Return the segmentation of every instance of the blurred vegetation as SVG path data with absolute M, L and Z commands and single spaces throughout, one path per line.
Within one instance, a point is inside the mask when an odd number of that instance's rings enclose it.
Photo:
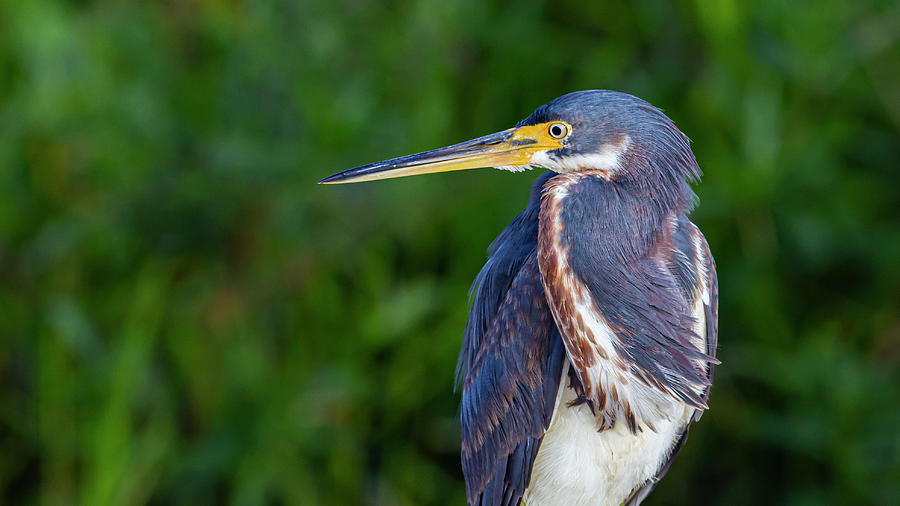
M 143 2 L 29 0 L 0 4 L 0 504 L 462 504 L 464 497 L 458 454 L 457 394 L 452 393 L 453 371 L 467 308 L 466 292 L 493 238 L 523 206 L 535 172 L 515 175 L 487 170 L 338 187 L 317 187 L 315 181 L 342 168 L 448 144 L 506 128 L 559 94 L 579 89 L 608 88 L 630 92 L 662 107 L 689 136 L 706 175 L 694 219 L 706 233 L 719 265 L 721 352 L 711 407 L 648 504 L 900 504 L 900 9 L 895 1 L 704 2 L 644 0 L 620 5 L 574 1 L 177 1 Z

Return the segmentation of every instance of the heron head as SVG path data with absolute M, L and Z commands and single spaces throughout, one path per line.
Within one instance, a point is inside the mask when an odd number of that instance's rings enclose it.
M 513 128 L 451 146 L 362 166 L 344 171 L 324 179 L 319 183 L 342 183 L 401 177 L 411 175 L 486 167 L 515 171 L 538 167 L 558 172 L 591 172 L 612 181 L 639 181 L 648 186 L 667 185 L 683 186 L 686 179 L 699 178 L 700 172 L 686 138 L 662 112 L 645 101 L 624 93 L 605 90 L 587 90 L 564 95 L 540 107 Z
M 562 96 L 539 108 L 519 124 L 519 128 L 539 125 L 547 129 L 549 135 L 564 133 L 559 148 L 538 151 L 531 156 L 530 165 L 562 173 L 585 171 L 594 172 L 610 180 L 644 178 L 669 179 L 694 179 L 700 176 L 699 168 L 689 146 L 688 139 L 662 111 L 643 100 L 625 93 L 605 90 L 591 90 L 575 92 Z

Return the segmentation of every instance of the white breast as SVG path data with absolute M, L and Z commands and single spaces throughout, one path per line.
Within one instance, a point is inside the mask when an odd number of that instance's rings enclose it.
M 674 403 L 668 420 L 662 419 L 654 423 L 656 431 L 645 429 L 633 435 L 621 421 L 611 429 L 598 432 L 598 421 L 586 404 L 567 407 L 577 396 L 568 386 L 567 375 L 569 365 L 567 361 L 563 374 L 555 412 L 549 428 L 545 435 L 534 463 L 530 485 L 523 498 L 524 506 L 577 505 L 620 505 L 634 489 L 654 476 L 671 451 L 694 412 L 694 408 Z
M 586 404 L 568 407 L 577 395 L 568 385 L 568 371 L 571 363 L 567 360 L 563 369 L 553 417 L 534 462 L 530 484 L 523 497 L 523 506 L 588 505 L 621 505 L 631 492 L 654 476 L 669 456 L 675 444 L 696 412 L 694 408 L 678 402 L 664 403 L 664 412 L 651 420 L 655 431 L 645 427 L 636 434 L 632 434 L 621 420 L 610 429 L 598 432 L 598 420 Z M 699 349 L 705 349 L 706 334 L 704 304 L 708 302 L 708 288 L 704 283 L 700 296 L 696 298 L 694 312 L 696 318 L 695 331 L 698 337 L 696 344 Z

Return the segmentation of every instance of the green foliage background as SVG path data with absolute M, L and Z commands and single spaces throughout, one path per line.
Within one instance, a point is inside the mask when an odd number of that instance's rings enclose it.
M 486 170 L 339 187 L 316 186 L 315 181 L 337 170 L 503 130 L 555 96 L 578 89 L 609 88 L 631 92 L 663 108 L 690 137 L 705 174 L 694 219 L 706 233 L 720 267 L 720 360 L 709 410 L 648 504 L 900 504 L 900 9 L 895 1 L 632 2 L 424 0 L 176 1 L 142 2 L 29 0 L 0 2 L 0 504 L 463 504 L 464 496 L 458 461 L 457 395 L 452 390 L 454 365 L 467 312 L 467 288 L 485 259 L 485 247 L 523 206 L 534 173 L 514 174 Z

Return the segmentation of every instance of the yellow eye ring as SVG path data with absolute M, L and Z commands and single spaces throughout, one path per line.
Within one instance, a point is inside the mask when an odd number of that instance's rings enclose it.
M 552 137 L 556 139 L 561 139 L 566 137 L 569 133 L 569 127 L 565 123 L 557 122 L 555 123 L 551 123 L 548 128 L 548 134 Z

